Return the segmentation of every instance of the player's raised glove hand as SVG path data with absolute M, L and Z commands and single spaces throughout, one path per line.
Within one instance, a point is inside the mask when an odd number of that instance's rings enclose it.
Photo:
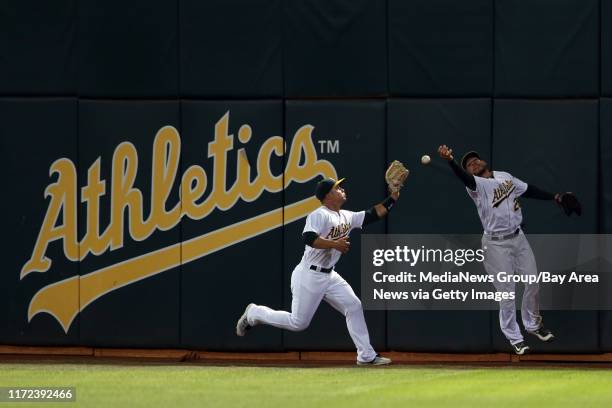
M 387 182 L 388 188 L 391 193 L 398 193 L 404 185 L 404 183 L 407 178 L 409 174 L 409 170 L 400 162 L 395 159 L 390 165 L 386 171 L 385 176 L 385 181 Z M 398 196 L 400 194 L 395 194 Z
M 570 192 L 565 193 L 557 194 L 555 196 L 555 200 L 561 207 L 567 216 L 569 216 L 573 213 L 576 213 L 579 217 L 582 213 L 582 209 L 580 203 L 574 194 Z
M 339 251 L 344 254 L 348 252 L 350 248 L 349 236 L 345 236 L 338 239 L 334 241 L 335 243 L 335 249 Z
M 438 152 L 441 158 L 450 161 L 452 161 L 454 158 L 452 154 L 454 150 L 450 149 L 447 145 L 442 145 L 438 147 Z

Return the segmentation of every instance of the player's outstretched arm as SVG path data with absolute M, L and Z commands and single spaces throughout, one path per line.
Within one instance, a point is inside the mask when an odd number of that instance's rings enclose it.
M 559 194 L 554 194 L 541 189 L 537 187 L 532 184 L 528 184 L 527 188 L 522 195 L 522 197 L 541 200 L 555 200 Z
M 439 154 L 442 159 L 447 160 L 451 168 L 457 177 L 463 182 L 465 186 L 472 190 L 476 190 L 476 183 L 475 179 L 473 175 L 469 174 L 456 163 L 452 154 L 452 149 L 445 145 L 441 145 L 438 149 Z
M 375 205 L 369 209 L 365 211 L 365 216 L 363 221 L 363 225 L 367 225 L 374 222 L 379 220 L 387 216 L 390 211 L 399 199 L 400 192 L 399 191 L 393 192 L 382 202 Z
M 564 193 L 551 193 L 543 190 L 537 187 L 532 184 L 528 184 L 526 191 L 522 195 L 522 197 L 541 200 L 553 200 L 560 206 L 567 216 L 570 216 L 573 212 L 580 216 L 582 211 L 580 203 L 574 194 L 570 192 Z
M 391 209 L 399 199 L 400 192 L 398 191 L 396 192 L 392 192 L 389 197 L 387 197 L 384 201 L 373 206 L 374 211 L 375 211 L 378 218 L 379 219 L 383 218 L 388 215 Z

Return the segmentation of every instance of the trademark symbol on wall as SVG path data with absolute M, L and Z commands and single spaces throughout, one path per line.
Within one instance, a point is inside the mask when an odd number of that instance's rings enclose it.
M 320 153 L 331 153 L 336 154 L 340 152 L 340 141 L 338 140 L 319 140 Z

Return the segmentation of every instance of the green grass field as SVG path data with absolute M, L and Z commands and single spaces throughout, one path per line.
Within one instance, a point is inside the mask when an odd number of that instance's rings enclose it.
M 384 368 L 330 367 L 321 368 L 208 366 L 193 364 L 31 364 L 0 364 L 0 386 L 76 386 L 77 403 L 44 403 L 45 407 L 53 406 L 98 407 L 102 406 L 159 407 L 310 407 L 314 406 L 343 407 L 405 406 L 418 407 L 577 407 L 612 407 L 612 369 L 542 367 L 538 368 L 513 367 L 395 366 Z M 12 405 L 20 407 L 41 405 L 20 403 Z M 0 403 L 0 408 L 9 404 Z

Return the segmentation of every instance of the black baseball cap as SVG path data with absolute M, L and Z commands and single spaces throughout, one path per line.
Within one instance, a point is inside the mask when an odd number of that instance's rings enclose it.
M 464 170 L 466 169 L 466 165 L 468 160 L 474 157 L 480 159 L 480 155 L 475 151 L 470 151 L 466 153 L 465 153 L 462 158 L 461 161 L 461 165 Z
M 338 180 L 331 178 L 325 178 L 320 181 L 317 184 L 315 192 L 315 196 L 322 202 L 325 197 L 331 190 L 339 185 L 345 181 L 345 177 Z

